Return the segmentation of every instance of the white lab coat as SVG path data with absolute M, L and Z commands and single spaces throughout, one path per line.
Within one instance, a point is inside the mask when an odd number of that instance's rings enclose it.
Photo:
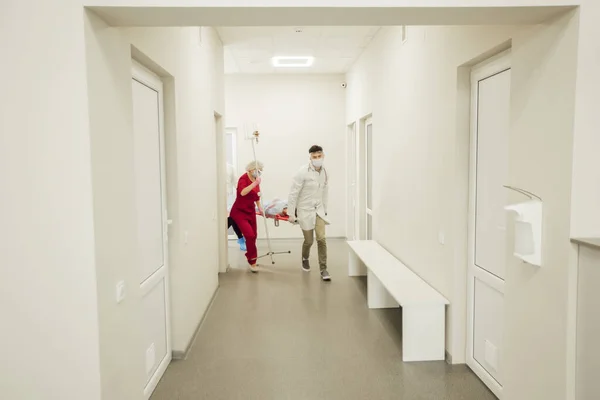
M 329 179 L 327 170 L 323 167 L 318 172 L 310 163 L 301 167 L 294 177 L 293 182 L 288 199 L 288 215 L 297 215 L 297 220 L 302 230 L 311 230 L 315 228 L 316 220 L 317 215 L 323 219 L 328 226 L 329 222 L 326 216 L 327 212 Z

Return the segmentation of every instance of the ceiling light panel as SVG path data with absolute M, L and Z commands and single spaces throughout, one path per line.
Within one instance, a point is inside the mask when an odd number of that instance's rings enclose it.
M 272 66 L 280 68 L 288 68 L 293 67 L 298 68 L 309 67 L 313 65 L 314 61 L 314 57 L 310 57 L 306 56 L 300 57 L 297 56 L 293 57 L 272 57 Z

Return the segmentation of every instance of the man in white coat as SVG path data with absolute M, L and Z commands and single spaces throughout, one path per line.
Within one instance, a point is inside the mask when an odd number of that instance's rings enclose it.
M 305 272 L 310 271 L 309 257 L 315 234 L 318 247 L 318 256 L 321 276 L 324 281 L 330 281 L 331 277 L 327 269 L 327 249 L 325 228 L 329 223 L 327 216 L 328 194 L 328 174 L 323 165 L 324 159 L 324 154 L 321 146 L 314 145 L 309 149 L 310 161 L 307 165 L 302 166 L 294 177 L 288 200 L 288 213 L 290 222 L 298 222 L 303 232 L 304 240 L 302 251 L 302 267 Z

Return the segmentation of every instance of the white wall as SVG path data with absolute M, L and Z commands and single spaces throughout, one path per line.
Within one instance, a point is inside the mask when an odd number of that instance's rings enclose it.
M 165 84 L 165 126 L 168 176 L 167 181 L 169 217 L 173 219 L 169 234 L 172 341 L 174 351 L 183 352 L 188 347 L 218 285 L 218 251 L 217 222 L 207 210 L 216 210 L 216 160 L 214 151 L 205 151 L 206 147 L 215 148 L 213 112 L 223 110 L 222 75 L 222 46 L 214 30 L 203 28 L 203 44 L 198 46 L 198 28 L 148 28 L 125 29 L 108 27 L 95 15 L 88 13 L 86 20 L 86 33 L 94 199 L 96 226 L 96 244 L 103 399 L 141 399 L 144 375 L 144 353 L 139 340 L 141 325 L 141 294 L 139 289 L 136 247 L 136 223 L 135 216 L 131 81 L 131 45 L 135 46 L 134 56 L 163 77 Z M 121 280 L 126 281 L 128 298 L 122 304 L 116 304 L 114 296 L 116 283 Z M 188 243 L 184 242 L 184 231 L 189 232 Z
M 527 188 L 541 197 L 544 202 L 543 268 L 524 265 L 512 257 L 507 265 L 505 293 L 505 371 L 510 371 L 505 377 L 505 398 L 520 400 L 540 398 L 557 400 L 566 398 L 567 337 L 566 332 L 568 293 L 568 272 L 572 247 L 569 240 L 571 203 L 573 128 L 575 109 L 575 82 L 576 78 L 578 17 L 571 14 L 551 23 L 532 28 L 513 37 L 513 63 L 511 91 L 511 131 L 509 141 L 509 184 Z M 510 200 L 521 201 L 522 197 L 517 195 Z
M 506 27 L 487 28 L 475 27 L 434 27 L 428 28 L 408 27 L 407 40 L 403 45 L 401 28 L 384 28 L 348 74 L 348 123 L 359 120 L 372 112 L 373 116 L 374 175 L 376 179 L 373 186 L 374 216 L 374 238 L 452 301 L 449 311 L 447 347 L 455 362 L 464 361 L 465 280 L 455 280 L 455 273 L 464 273 L 467 267 L 458 255 L 463 238 L 456 235 L 466 234 L 466 169 L 468 165 L 468 153 L 454 153 L 460 142 L 466 142 L 468 152 L 468 121 L 466 132 L 457 132 L 457 104 L 458 68 L 508 40 L 513 29 Z M 464 204 L 455 202 L 457 184 L 465 190 Z M 437 241 L 440 230 L 445 234 L 446 245 L 442 245 Z M 455 166 L 466 160 L 463 170 L 456 170 Z M 471 94 L 467 86 L 466 95 Z
M 130 70 L 131 66 L 130 45 L 120 30 L 109 28 L 95 16 L 88 14 L 85 23 L 85 30 L 88 80 L 92 166 L 92 179 L 94 199 L 95 234 L 99 318 L 100 326 L 100 356 L 103 398 L 123 398 L 139 399 L 144 375 L 144 360 L 141 356 L 142 316 L 138 311 L 141 306 L 138 277 L 137 258 L 136 214 L 134 196 L 134 171 L 131 156 L 134 150 L 131 109 L 132 103 Z M 127 299 L 118 306 L 115 301 L 115 285 L 122 280 L 126 282 Z
M 579 289 L 577 319 L 578 330 L 577 341 L 577 399 L 583 400 L 596 398 L 600 392 L 600 382 L 597 377 L 600 370 L 600 345 L 597 340 L 600 335 L 600 321 L 598 317 L 598 306 L 600 302 L 600 293 L 598 289 L 600 282 L 600 249 L 584 245 L 579 246 L 578 262 L 579 278 Z
M 170 246 L 173 341 L 174 350 L 181 351 L 186 349 L 218 285 L 218 229 L 215 214 L 206 210 L 216 210 L 217 205 L 216 184 L 216 153 L 206 149 L 215 149 L 216 145 L 214 122 L 214 111 L 224 114 L 223 73 L 223 59 L 222 44 L 213 28 L 202 28 L 202 44 L 198 45 L 198 28 L 154 28 L 150 29 L 131 29 L 127 31 L 132 44 L 174 77 L 174 107 L 171 100 L 172 119 L 166 121 L 167 146 L 168 190 L 169 213 L 173 220 L 170 230 Z M 188 231 L 187 245 L 183 236 Z
M 433 27 L 408 29 L 408 41 L 402 45 L 400 28 L 387 28 L 382 31 L 348 74 L 348 124 L 373 112 L 375 166 L 374 205 L 374 237 L 452 301 L 448 315 L 447 348 L 455 362 L 463 362 L 465 357 L 466 205 L 468 145 L 468 110 L 461 95 L 469 90 L 464 84 L 465 65 L 471 65 L 493 50 L 498 50 L 514 39 L 511 132 L 511 184 L 528 187 L 541 194 L 548 205 L 546 219 L 548 224 L 544 257 L 547 269 L 527 270 L 511 259 L 507 282 L 505 351 L 506 399 L 565 399 L 566 342 L 564 324 L 566 317 L 568 256 L 570 251 L 569 234 L 572 126 L 574 109 L 574 92 L 577 19 L 568 17 L 554 23 L 534 28 Z M 438 242 L 438 231 L 445 232 L 445 246 Z M 525 147 L 519 148 L 519 140 L 524 141 Z
M 89 141 L 83 29 L 79 2 L 69 1 L 51 4 L 44 0 L 27 2 L 3 1 L 0 16 L 0 45 L 3 53 L 0 71 L 4 77 L 4 95 L 0 101 L 0 228 L 0 269 L 3 277 L 0 281 L 0 314 L 2 319 L 0 333 L 0 398 L 20 400 L 47 398 L 49 393 L 56 398 L 71 400 L 83 399 L 98 400 L 100 386 L 96 286 Z
M 293 176 L 301 165 L 309 163 L 308 149 L 314 144 L 322 145 L 326 154 L 325 164 L 330 177 L 329 217 L 332 223 L 328 228 L 328 237 L 345 237 L 345 215 L 346 210 L 345 191 L 345 90 L 340 86 L 345 77 L 338 75 L 227 75 L 225 81 L 226 105 L 226 127 L 238 127 L 238 175 L 242 174 L 245 166 L 253 157 L 251 141 L 244 139 L 244 124 L 255 122 L 259 124 L 261 138 L 256 148 L 257 158 L 265 164 L 262 189 L 264 201 L 277 197 L 287 199 Z M 283 222 L 277 229 L 269 220 L 269 232 L 273 238 L 302 238 L 302 233 L 298 227 Z M 259 237 L 264 237 L 263 222 L 259 221 Z
M 600 136 L 597 131 L 600 123 L 600 77 L 597 72 L 600 64 L 600 55 L 596 38 L 600 36 L 600 25 L 598 21 L 600 14 L 600 2 L 592 0 L 587 0 L 581 8 L 578 57 L 577 99 L 576 104 L 573 179 L 572 208 L 572 237 L 600 237 L 600 171 L 600 159 L 597 151 L 600 147 Z

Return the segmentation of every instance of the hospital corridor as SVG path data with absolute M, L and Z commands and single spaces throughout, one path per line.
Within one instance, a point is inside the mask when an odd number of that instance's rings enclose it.
M 0 400 L 596 400 L 600 398 L 600 206 L 600 85 L 599 0 L 84 0 L 4 0 L 0 5 L 0 71 L 5 80 L 0 117 L 0 257 L 3 275 L 0 286 Z

